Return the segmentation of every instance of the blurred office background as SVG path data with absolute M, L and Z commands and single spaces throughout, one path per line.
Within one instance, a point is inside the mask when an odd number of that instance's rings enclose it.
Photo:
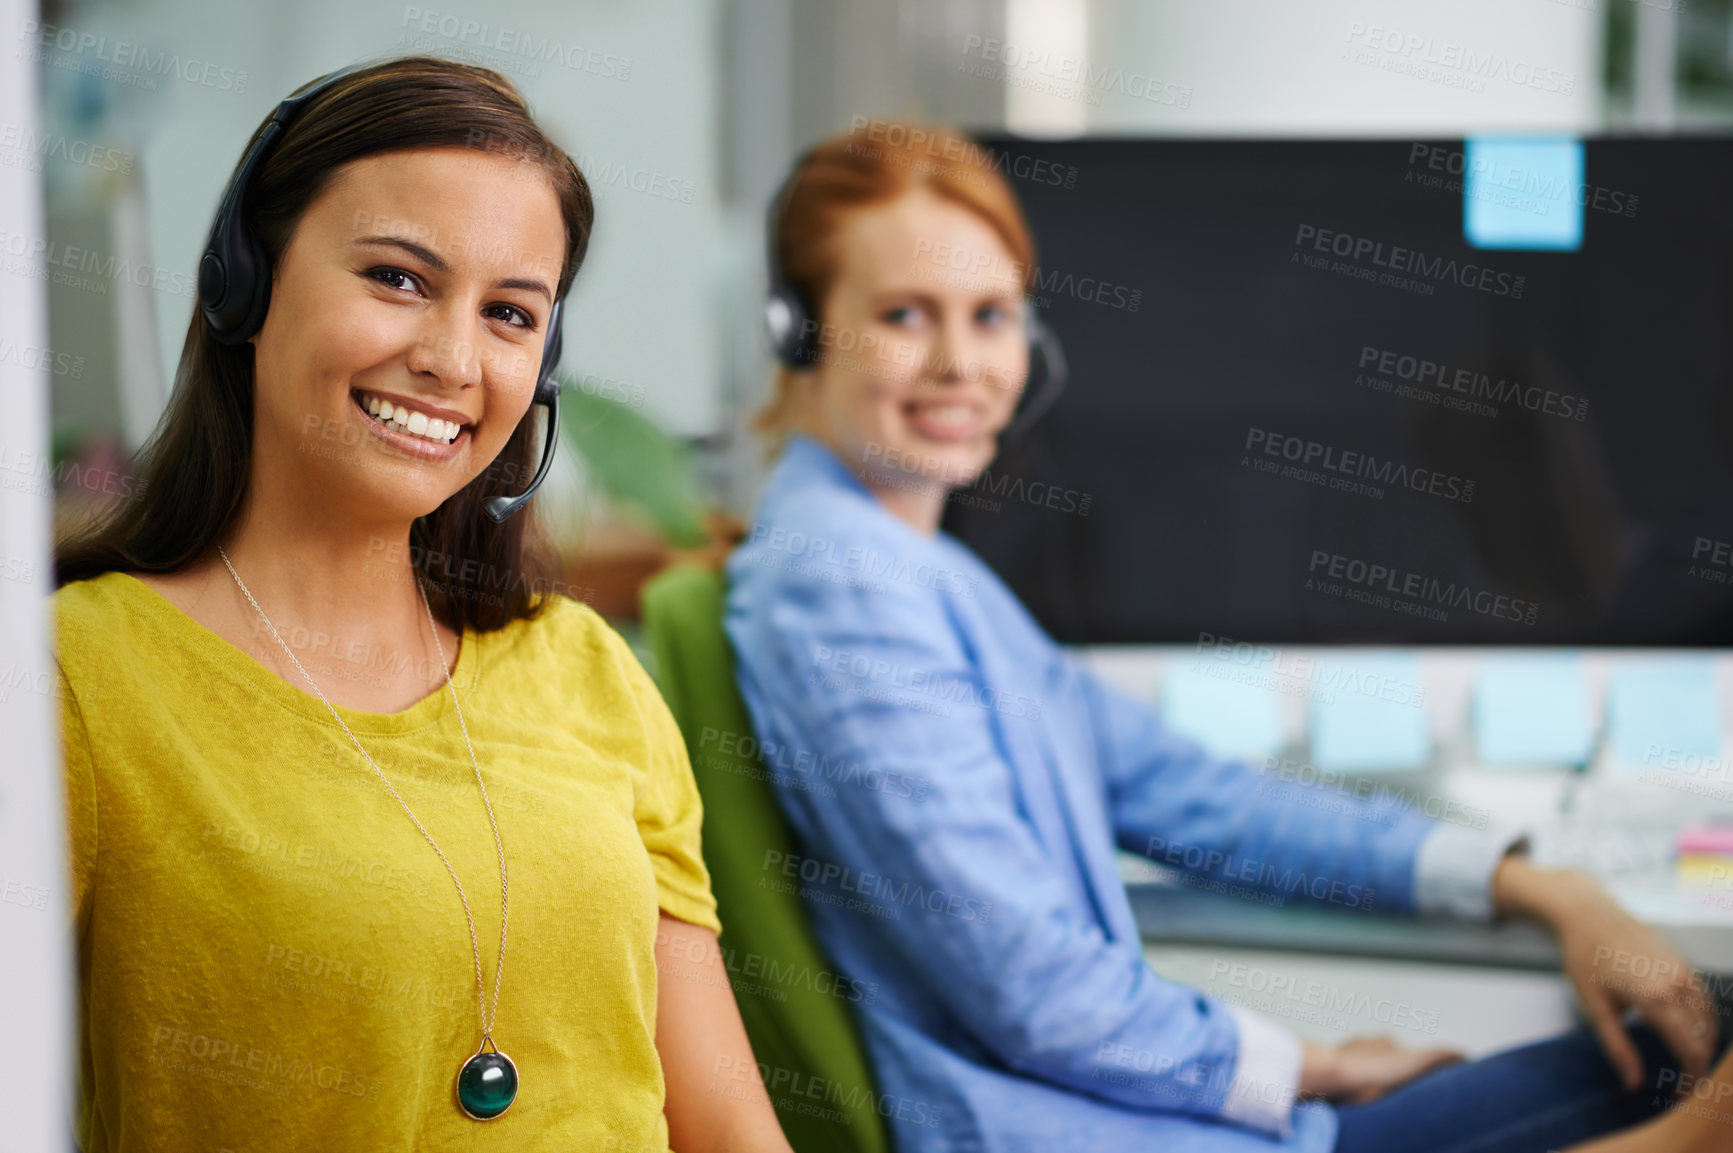
M 287 92 L 324 72 L 378 56 L 424 50 L 494 67 L 512 79 L 588 175 L 599 201 L 595 244 L 566 311 L 564 368 L 569 390 L 639 417 L 685 452 L 702 527 L 622 498 L 575 453 L 563 453 L 540 510 L 566 550 L 576 581 L 629 630 L 635 585 L 681 550 L 733 533 L 749 518 L 764 466 L 747 422 L 767 393 L 772 366 L 761 330 L 765 204 L 802 147 L 875 118 L 907 118 L 1044 142 L 1083 138 L 1459 140 L 1490 135 L 1713 137 L 1733 131 L 1733 0 L 829 0 L 429 0 L 429 4 L 59 0 L 8 9 L 7 64 L 31 54 L 39 83 L 40 121 L 0 128 L 0 162 L 41 181 L 49 251 L 86 250 L 97 269 L 46 284 L 48 376 L 57 519 L 73 518 L 108 496 L 86 478 L 119 474 L 163 411 L 193 304 L 193 274 L 217 198 L 253 128 Z M 1174 906 L 1175 939 L 1150 945 L 1157 966 L 1211 990 L 1225 958 L 1381 988 L 1434 1009 L 1443 1033 L 1409 1040 L 1486 1047 L 1548 1032 L 1568 1015 L 1568 998 L 1539 941 L 1519 936 L 1425 938 L 1397 934 L 1330 953 L 1303 919 L 1253 928 Z M 1427 681 L 1429 744 L 1402 787 L 1517 820 L 1583 819 L 1551 846 L 1607 869 L 1653 867 L 1654 841 L 1609 842 L 1622 812 L 1633 835 L 1672 830 L 1684 807 L 1707 813 L 1733 804 L 1634 783 L 1598 801 L 1590 785 L 1616 751 L 1607 735 L 1622 665 L 1594 652 L 1580 668 L 1591 747 L 1563 762 L 1516 773 L 1485 770 L 1470 735 L 1482 651 L 1406 646 L 1400 652 Z M 1431 83 L 1402 69 L 1402 55 L 1356 56 L 1372 26 L 1463 45 L 1539 68 L 1547 83 Z M 1173 710 L 1175 648 L 1102 645 L 1084 654 L 1127 686 Z M 1655 903 L 1702 958 L 1733 968 L 1733 940 L 1712 907 Z M 1304 758 L 1312 717 L 1295 697 L 1267 707 L 1272 755 Z M 1690 745 L 1689 756 L 1718 758 L 1728 674 L 1712 657 L 1714 749 Z M 0 276 L 0 305 L 23 301 L 44 286 L 12 271 Z M 1304 1033 L 1378 1032 L 1378 1022 L 1290 1022 Z M 1140 78 L 1127 88 L 1075 84 L 1078 67 Z M 1133 873 L 1158 891 L 1159 874 Z
M 39 166 L 47 189 L 49 239 L 90 250 L 133 273 L 51 285 L 51 348 L 72 358 L 53 377 L 54 434 L 63 453 L 88 452 L 106 437 L 122 452 L 141 445 L 164 405 L 190 312 L 192 274 L 216 198 L 252 128 L 287 91 L 328 70 L 385 54 L 428 50 L 495 67 L 513 79 L 589 175 L 600 200 L 596 244 L 567 313 L 568 369 L 583 389 L 625 401 L 697 448 L 709 494 L 736 516 L 749 510 L 756 470 L 743 419 L 765 394 L 770 367 L 758 320 L 764 205 L 799 149 L 866 118 L 910 118 L 1047 138 L 1086 134 L 1272 137 L 1451 137 L 1491 131 L 1700 132 L 1733 122 L 1733 6 L 1725 0 L 1532 0 L 1526 4 L 1235 0 L 1206 4 L 1096 0 L 759 0 L 401 5 L 235 3 L 215 9 L 183 0 L 113 3 L 46 3 L 35 34 L 15 29 L 10 50 L 39 52 L 45 136 L 85 146 L 67 150 L 11 144 L 12 162 Z M 1569 92 L 1498 83 L 1474 92 L 1346 61 L 1353 25 L 1414 30 L 1532 61 L 1570 78 Z M 1159 85 L 1174 98 L 1152 99 L 1063 81 L 1065 61 Z

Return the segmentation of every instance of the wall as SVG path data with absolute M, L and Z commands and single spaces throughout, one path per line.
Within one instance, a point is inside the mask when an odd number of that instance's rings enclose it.
M 51 486 L 32 464 L 47 445 L 50 373 L 36 367 L 49 344 L 45 271 L 40 259 L 19 258 L 8 251 L 0 258 L 0 483 L 0 744 L 0 1004 L 0 1080 L 12 1093 L 0 1131 L 0 1153 L 31 1153 L 68 1147 L 73 1027 L 64 848 L 56 667 L 51 655 L 48 605 Z M 0 164 L 0 228 L 9 236 L 42 237 L 44 217 L 40 179 L 28 166 Z M 25 59 L 0 69 L 0 126 L 35 126 L 37 119 L 37 70 Z M 0 29 L 16 30 L 35 14 L 27 0 L 0 0 Z

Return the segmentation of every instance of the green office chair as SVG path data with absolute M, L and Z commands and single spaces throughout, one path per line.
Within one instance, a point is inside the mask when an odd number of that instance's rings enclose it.
M 642 594 L 643 623 L 661 692 L 684 735 L 704 809 L 703 850 L 723 927 L 721 942 L 743 1021 L 783 1129 L 797 1153 L 889 1153 L 891 1147 L 851 1007 L 869 991 L 838 975 L 812 935 L 797 890 L 777 891 L 780 871 L 765 868 L 767 852 L 792 853 L 792 838 L 758 758 L 749 716 L 735 686 L 733 654 L 722 625 L 724 585 L 722 575 L 695 565 L 675 565 L 647 583 Z M 739 752 L 743 737 L 752 757 Z

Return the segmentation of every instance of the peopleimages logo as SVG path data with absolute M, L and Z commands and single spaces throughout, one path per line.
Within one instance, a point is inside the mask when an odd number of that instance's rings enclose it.
M 1142 289 L 1118 285 L 1093 276 L 1077 277 L 1075 273 L 1038 265 L 1030 266 L 1000 253 L 935 242 L 927 238 L 917 239 L 912 255 L 947 271 L 917 272 L 918 278 L 969 288 L 984 289 L 992 279 L 1020 282 L 1036 293 L 1053 293 L 1130 312 L 1138 311 L 1143 293 Z M 1050 303 L 1050 298 L 1037 296 L 1043 308 Z M 949 272 L 964 274 L 954 278 Z
M 246 93 L 250 77 L 248 72 L 218 64 L 121 40 L 111 41 L 106 37 L 51 23 L 26 20 L 21 25 L 19 40 L 32 41 L 29 58 L 33 61 L 151 89 L 155 89 L 155 83 L 139 84 L 145 77 L 123 73 L 88 62 L 93 61 L 146 74 L 150 77 L 174 77 L 189 83 L 239 94 Z M 69 57 L 83 57 L 86 64 L 69 68 Z M 46 58 L 45 49 L 67 54 L 59 58 Z
M 399 27 L 498 54 L 501 61 L 558 64 L 572 70 L 585 72 L 605 78 L 626 81 L 630 76 L 633 60 L 552 38 L 540 32 L 523 31 L 413 6 L 405 6 Z
M 1460 262 L 1453 257 L 1429 256 L 1421 251 L 1307 224 L 1300 224 L 1294 240 L 1296 250 L 1305 247 L 1356 262 L 1361 261 L 1402 274 L 1440 283 L 1448 283 L 1512 299 L 1521 299 L 1526 278 L 1471 262 Z M 1295 251 L 1290 263 L 1302 263 L 1302 252 Z
M 1548 168 L 1522 167 L 1478 156 L 1470 162 L 1465 150 L 1418 142 L 1411 144 L 1406 182 L 1455 194 L 1466 193 L 1480 200 L 1544 214 L 1550 210 L 1547 201 L 1556 204 L 1568 197 L 1576 206 L 1634 219 L 1640 198 L 1635 194 L 1581 182 L 1570 182 Z M 1432 172 L 1416 172 L 1421 163 Z
M 1311 588 L 1315 580 L 1327 578 L 1373 592 L 1409 598 L 1426 604 L 1470 611 L 1483 616 L 1531 625 L 1537 621 L 1538 603 L 1454 582 L 1445 583 L 1436 578 L 1390 566 L 1315 549 L 1311 555 L 1308 571 L 1311 575 L 1305 587 Z
M 106 281 L 130 284 L 192 299 L 196 294 L 196 280 L 182 272 L 111 256 L 86 247 L 64 244 L 58 240 L 0 229 L 0 267 L 7 271 L 103 294 L 107 293 Z
M 908 666 L 829 646 L 814 646 L 812 665 L 825 673 L 846 675 L 850 681 L 843 681 L 840 675 L 821 679 L 817 682 L 851 691 L 867 694 L 867 690 L 897 690 L 903 693 L 929 695 L 943 702 L 967 704 L 1009 716 L 1039 721 L 1042 705 L 1040 698 L 995 688 L 958 675 Z M 887 693 L 884 697 L 898 703 L 903 701 Z
M 1369 994 L 1312 980 L 1296 980 L 1293 976 L 1246 964 L 1217 960 L 1211 965 L 1211 986 L 1217 986 L 1224 978 L 1229 990 L 1212 987 L 1211 992 L 1217 997 L 1267 1015 L 1314 1021 L 1327 1014 L 1335 1018 L 1330 1023 L 1339 1029 L 1346 1028 L 1349 1017 L 1373 1020 L 1380 1024 L 1435 1034 L 1441 1021 L 1439 1012 L 1386 998 L 1373 999 Z
M 996 150 L 950 134 L 941 134 L 919 127 L 856 114 L 851 117 L 850 136 L 862 136 L 871 143 L 863 144 L 856 139 L 844 148 L 847 153 L 875 160 L 883 158 L 895 161 L 903 151 L 922 150 L 925 154 L 926 172 L 935 170 L 931 165 L 940 161 L 958 167 L 946 176 L 972 183 L 982 183 L 978 169 L 990 168 L 1005 176 L 1071 189 L 1075 187 L 1079 169 L 1075 165 L 1059 166 L 1048 160 Z M 896 151 L 888 157 L 876 143 L 881 143 Z
M 1244 449 L 1249 453 L 1258 449 L 1265 455 L 1289 461 L 1302 468 L 1314 468 L 1470 504 L 1476 487 L 1473 480 L 1388 459 L 1381 460 L 1369 453 L 1341 449 L 1315 441 L 1253 427 L 1248 429 Z M 1249 457 L 1241 463 L 1258 463 L 1255 457 Z
M 1687 570 L 1687 574 L 1709 583 L 1725 585 L 1733 583 L 1733 543 L 1715 540 L 1709 537 L 1697 536 L 1694 541 L 1691 553 L 1692 563 Z
M 754 735 L 737 733 L 704 726 L 698 746 L 700 752 L 713 747 L 725 757 L 738 757 L 771 770 L 786 770 L 777 776 L 778 783 L 788 778 L 789 773 L 821 776 L 827 781 L 917 801 L 923 800 L 929 789 L 929 781 L 875 765 L 865 765 L 840 753 L 834 756 L 805 749 L 790 748 L 787 744 L 769 741 L 759 742 Z
M 1141 854 L 1151 861 L 1176 867 L 1217 880 L 1244 882 L 1266 893 L 1279 890 L 1289 896 L 1304 895 L 1316 901 L 1337 904 L 1349 908 L 1369 909 L 1374 905 L 1376 890 L 1370 886 L 1333 879 L 1321 873 L 1307 873 L 1304 868 L 1297 871 L 1211 847 L 1171 843 L 1159 837 L 1150 837 Z
M 901 582 L 974 598 L 979 580 L 975 575 L 933 565 L 924 561 L 916 563 L 901 555 L 885 555 L 873 549 L 806 534 L 798 530 L 789 530 L 758 522 L 752 527 L 751 542 L 773 552 L 797 558 L 812 565 L 853 573 L 872 580 Z
M 1528 410 L 1579 422 L 1586 419 L 1590 402 L 1584 398 L 1499 377 L 1495 380 L 1488 374 L 1386 349 L 1363 345 L 1357 366 L 1361 369 L 1372 369 L 1386 377 L 1425 386 L 1438 392 L 1459 394 L 1466 401 L 1461 407 L 1485 415 L 1497 416 L 1497 410 L 1479 401 L 1514 405 Z
M 767 849 L 760 869 L 777 872 L 785 877 L 798 880 L 819 889 L 859 894 L 869 902 L 898 905 L 984 924 L 989 921 L 993 907 L 992 902 L 880 873 L 861 871 L 834 862 Z
M 1286 651 L 1201 631 L 1194 651 L 1206 659 L 1195 660 L 1191 666 L 1194 671 L 1328 703 L 1336 699 L 1335 693 L 1362 695 L 1418 708 L 1424 707 L 1426 686 L 1360 667 L 1352 662 Z
M 64 134 L 13 124 L 0 125 L 0 163 L 41 172 L 41 160 L 54 159 L 103 171 L 132 174 L 136 156 L 114 148 L 68 137 Z
M 1418 75 L 1429 75 L 1425 66 L 1431 66 L 1433 77 L 1453 74 L 1460 79 L 1478 82 L 1501 81 L 1550 93 L 1565 95 L 1575 92 L 1576 79 L 1572 73 L 1542 66 L 1496 52 L 1482 52 L 1462 44 L 1357 21 L 1349 21 L 1345 40 L 1411 65 Z
M 862 461 L 869 469 L 888 468 L 904 475 L 881 477 L 885 482 L 908 491 L 943 491 L 947 499 L 963 503 L 967 494 L 962 489 L 971 485 L 982 492 L 1056 510 L 1089 516 L 1093 500 L 1093 495 L 1039 480 L 1026 481 L 1023 477 L 994 473 L 990 466 L 977 471 L 957 469 L 945 458 L 921 455 L 918 451 L 869 442 L 862 453 Z M 991 511 L 999 511 L 995 503 Z
M 1109 92 L 1165 105 L 1188 109 L 1194 93 L 1191 86 L 1113 67 L 1097 68 L 1079 57 L 1056 57 L 1047 49 L 1034 50 L 971 33 L 965 37 L 963 56 L 978 54 L 983 60 L 1004 66 L 999 69 L 976 69 L 973 74 L 994 76 L 1011 83 L 1067 99 L 1079 99 L 1094 106 L 1101 103 L 1101 95 Z M 968 71 L 966 60 L 959 63 L 959 71 Z M 1040 79 L 1049 83 L 1028 83 Z

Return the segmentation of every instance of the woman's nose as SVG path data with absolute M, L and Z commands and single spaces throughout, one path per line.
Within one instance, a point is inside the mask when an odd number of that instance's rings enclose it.
M 429 311 L 426 321 L 417 333 L 407 362 L 412 372 L 433 374 L 452 387 L 462 387 L 481 383 L 482 377 L 482 356 L 477 339 L 479 334 L 466 318 L 454 315 L 454 310 L 436 308 Z
M 935 327 L 933 340 L 928 349 L 928 376 L 937 381 L 951 383 L 962 381 L 968 377 L 966 359 L 972 348 L 972 342 L 965 322 L 954 318 L 947 318 Z

